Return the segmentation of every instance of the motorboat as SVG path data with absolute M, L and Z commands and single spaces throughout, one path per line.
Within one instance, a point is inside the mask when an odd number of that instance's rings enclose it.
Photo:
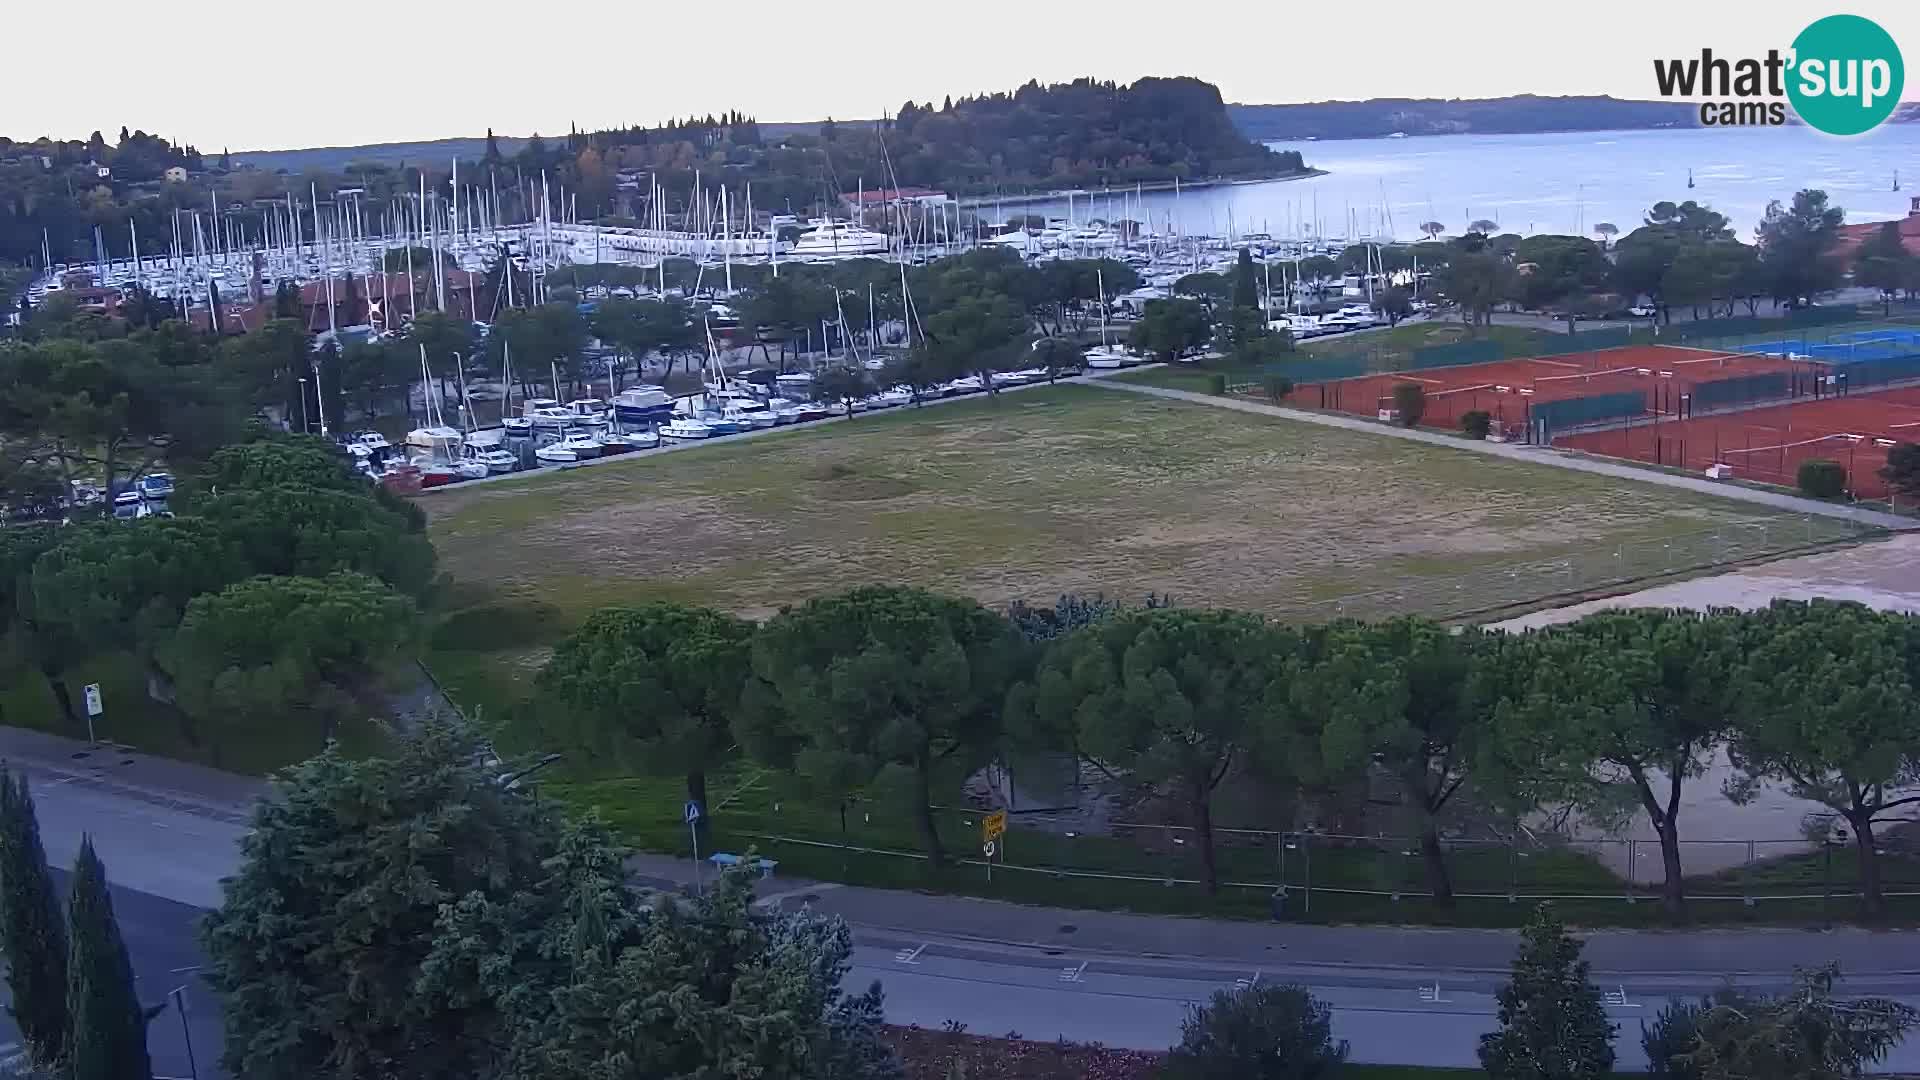
M 823 403 L 810 401 L 799 405 L 799 422 L 809 422 L 828 418 L 833 414 L 830 407 Z
M 574 416 L 571 410 L 563 406 L 556 399 L 546 398 L 529 398 L 524 403 L 522 416 L 529 421 L 534 428 L 551 429 L 563 429 L 574 424 Z
M 489 473 L 500 474 L 515 471 L 519 465 L 519 459 L 514 453 L 504 448 L 505 433 L 500 431 L 484 431 L 470 434 L 467 438 L 465 448 L 465 460 L 478 463 L 486 468 Z
M 1139 364 L 1143 361 L 1120 346 L 1102 345 L 1088 349 L 1084 358 L 1085 365 L 1089 368 L 1110 370 Z
M 883 254 L 891 249 L 891 237 L 848 222 L 829 220 L 816 225 L 800 234 L 792 249 L 794 257 L 845 257 L 849 256 Z
M 577 459 L 599 458 L 604 448 L 599 436 L 588 431 L 576 430 L 569 432 L 556 444 L 573 452 Z
M 991 385 L 998 387 L 1009 387 L 1023 385 L 1030 381 L 1029 377 L 1023 373 L 1017 372 L 993 372 L 990 376 Z
M 945 384 L 946 391 L 951 394 L 962 394 L 979 392 L 986 388 L 979 376 L 965 376 Z
M 458 429 L 443 425 L 431 425 L 411 430 L 406 437 L 406 444 L 411 454 L 424 456 L 437 463 L 445 463 L 454 460 L 465 440 L 464 434 Z
M 660 429 L 659 436 L 679 440 L 692 440 L 709 438 L 716 433 L 709 425 L 695 418 L 676 416 Z
M 391 444 L 381 432 L 370 430 L 363 430 L 351 434 L 345 440 L 347 445 L 363 447 L 369 451 L 385 450 L 390 448 Z
M 771 411 L 762 405 L 754 404 L 736 404 L 724 406 L 721 414 L 724 419 L 736 422 L 742 422 L 752 429 L 763 429 L 775 426 L 777 419 Z
M 613 398 L 612 405 L 615 418 L 621 425 L 648 425 L 667 422 L 672 416 L 674 401 L 661 385 L 643 384 L 627 388 Z
M 527 439 L 533 436 L 534 427 L 533 422 L 530 418 L 523 416 L 514 417 L 510 416 L 502 418 L 502 428 L 508 438 Z
M 608 410 L 606 403 L 596 398 L 586 398 L 573 400 L 567 404 L 566 408 L 572 419 L 572 424 L 577 427 L 597 428 L 606 426 Z
M 746 420 L 729 418 L 722 412 L 710 410 L 698 414 L 696 419 L 707 427 L 711 435 L 718 436 L 740 433 L 751 430 L 751 423 Z
M 904 406 L 912 403 L 914 399 L 913 393 L 908 389 L 901 387 L 895 387 L 882 391 L 872 396 L 871 400 L 873 407 L 882 408 L 890 408 Z
M 784 425 L 798 422 L 804 418 L 805 409 L 798 403 L 782 397 L 775 397 L 768 400 L 765 407 L 774 416 L 776 425 Z
M 451 464 L 422 457 L 414 459 L 411 463 L 414 468 L 418 470 L 419 481 L 422 488 L 430 488 L 448 485 L 457 482 L 463 478 Z
M 452 463 L 451 467 L 462 480 L 483 479 L 493 472 L 489 465 L 472 457 L 468 457 L 456 462 Z
M 657 447 L 660 441 L 659 436 L 651 431 L 639 431 L 628 433 L 610 433 L 599 436 L 604 448 L 602 454 L 607 455 L 631 452 L 636 450 L 651 449 Z
M 548 466 L 570 464 L 579 460 L 574 451 L 560 444 L 556 443 L 537 448 L 534 453 L 536 460 L 539 464 Z

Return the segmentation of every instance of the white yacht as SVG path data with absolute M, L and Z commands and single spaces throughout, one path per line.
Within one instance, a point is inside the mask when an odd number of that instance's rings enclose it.
M 573 452 L 578 459 L 598 458 L 604 447 L 598 436 L 588 431 L 578 430 L 569 432 L 557 445 Z
M 777 418 L 770 410 L 761 405 L 750 403 L 736 403 L 725 406 L 721 411 L 723 418 L 738 423 L 743 423 L 754 429 L 763 429 L 775 426 Z
M 608 423 L 607 419 L 608 409 L 606 403 L 595 397 L 570 401 L 566 407 L 575 426 L 595 428 L 605 427 Z
M 630 387 L 619 393 L 612 401 L 615 418 L 623 425 L 644 425 L 664 422 L 670 418 L 673 410 L 673 398 L 659 385 L 643 384 Z
M 529 398 L 524 402 L 522 415 L 536 428 L 549 429 L 563 429 L 573 424 L 574 418 L 572 411 L 561 404 L 557 399 L 547 398 Z
M 802 233 L 792 249 L 792 254 L 797 257 L 841 257 L 882 254 L 891 248 L 891 237 L 845 221 L 825 221 Z
M 680 440 L 707 439 L 713 434 L 711 427 L 701 421 L 688 417 L 676 417 L 658 430 L 661 437 Z
M 555 465 L 570 464 L 576 462 L 578 458 L 574 451 L 559 444 L 552 444 L 536 448 L 534 456 L 541 465 Z
M 598 436 L 604 447 L 603 454 L 617 454 L 636 450 L 653 449 L 660 444 L 660 437 L 649 429 L 624 433 L 611 433 Z
M 880 392 L 872 396 L 870 400 L 873 407 L 880 408 L 889 408 L 903 406 L 909 404 L 913 401 L 912 391 L 903 387 L 894 387 Z
M 467 438 L 465 448 L 465 460 L 483 466 L 489 473 L 498 474 L 515 471 L 520 463 L 518 457 L 502 445 L 505 437 L 505 432 L 488 430 L 471 434 Z
M 773 397 L 767 401 L 766 408 L 774 416 L 776 424 L 785 425 L 803 420 L 805 411 L 800 404 L 783 397 Z
M 1129 352 L 1124 347 L 1112 345 L 1102 345 L 1089 348 L 1085 355 L 1085 363 L 1088 368 L 1097 369 L 1113 369 L 1140 364 L 1142 360 Z

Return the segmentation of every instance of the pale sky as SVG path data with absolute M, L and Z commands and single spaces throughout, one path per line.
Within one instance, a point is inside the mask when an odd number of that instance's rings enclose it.
M 205 152 L 359 144 L 461 136 L 546 134 L 739 109 L 771 122 L 874 117 L 909 99 L 923 101 L 1088 75 L 1127 82 L 1144 75 L 1190 75 L 1217 83 L 1228 101 L 1259 103 L 1386 97 L 1482 97 L 1521 93 L 1654 97 L 1653 57 L 1697 55 L 1703 45 L 1735 58 L 1784 48 L 1813 17 L 1843 11 L 1874 18 L 1901 44 L 1909 70 L 1903 97 L 1920 100 L 1920 5 L 1908 0 L 1865 0 L 1814 9 L 1780 0 L 1608 0 L 1602 3 L 1407 0 L 1301 3 L 1285 0 L 1068 3 L 1052 0 L 815 4 L 744 0 L 715 4 L 662 0 L 562 0 L 558 3 L 405 4 L 384 0 L 328 0 L 311 6 L 216 0 L 169 6 L 147 0 L 99 0 L 89 5 L 25 2 L 7 10 L 9 92 L 0 108 L 0 135 L 83 138 L 97 128 L 112 139 L 122 124 L 192 143 Z

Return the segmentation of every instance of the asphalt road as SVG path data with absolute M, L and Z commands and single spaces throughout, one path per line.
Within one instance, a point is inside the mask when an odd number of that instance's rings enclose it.
M 764 889 L 761 904 L 806 905 L 848 919 L 856 945 L 850 989 L 883 982 L 889 1021 L 935 1027 L 954 1020 L 976 1034 L 1060 1038 L 1155 1050 L 1174 1043 L 1188 1006 L 1246 979 L 1304 984 L 1333 1005 L 1337 1035 L 1351 1041 L 1355 1061 L 1471 1066 L 1479 1033 L 1493 1028 L 1493 992 L 1502 981 L 1514 936 L 1500 932 L 1262 925 L 1048 909 L 774 879 Z M 69 864 L 84 832 L 92 835 L 115 887 L 115 903 L 145 999 L 155 1003 L 184 985 L 197 1077 L 218 1077 L 219 1024 L 215 1002 L 193 973 L 201 962 L 194 926 L 200 910 L 218 902 L 218 878 L 233 871 L 245 825 L 241 806 L 206 796 L 158 790 L 152 780 L 188 775 L 140 755 L 95 756 L 85 762 L 24 755 L 10 733 L 0 730 L 0 751 L 33 779 L 44 841 L 55 865 Z M 1638 1024 L 1669 998 L 1706 993 L 1727 979 L 1759 990 L 1781 987 L 1794 964 L 1842 960 L 1850 993 L 1894 995 L 1920 1006 L 1920 952 L 1906 933 L 1727 931 L 1690 934 L 1595 934 L 1586 949 L 1620 1034 L 1622 1068 L 1639 1067 Z M 159 1076 L 192 1076 L 179 1014 L 171 1009 L 155 1020 L 149 1042 Z M 690 878 L 684 861 L 643 858 L 640 870 L 673 884 Z M 1885 1068 L 1920 1073 L 1920 1042 L 1908 1042 Z M 11 1029 L 0 1025 L 0 1044 L 14 1040 Z

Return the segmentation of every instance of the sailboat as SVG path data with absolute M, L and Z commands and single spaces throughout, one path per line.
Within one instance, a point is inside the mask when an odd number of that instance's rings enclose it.
M 1892 191 L 1896 192 L 1901 191 L 1898 171 L 1897 168 L 1893 171 L 1893 176 Z
M 1695 185 L 1692 170 L 1688 169 L 1688 176 L 1687 187 L 1689 190 L 1694 189 Z
M 1137 359 L 1123 347 L 1113 345 L 1109 339 L 1109 330 L 1107 301 L 1104 289 L 1104 276 L 1100 270 L 1096 269 L 1101 321 L 1101 345 L 1087 351 L 1085 361 L 1087 367 L 1097 369 L 1114 369 L 1138 363 Z

